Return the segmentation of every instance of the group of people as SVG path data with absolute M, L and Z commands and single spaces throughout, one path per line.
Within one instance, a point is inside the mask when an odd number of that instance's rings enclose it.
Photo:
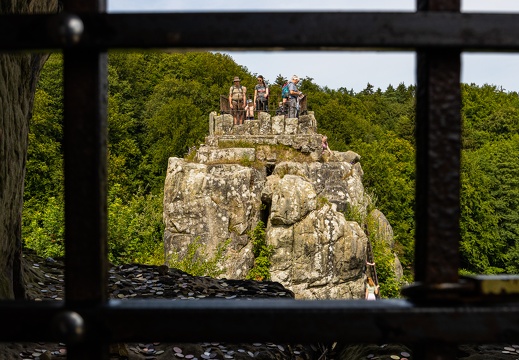
M 268 103 L 269 89 L 262 75 L 257 76 L 258 83 L 254 89 L 254 100 L 248 99 L 247 96 L 247 91 L 246 87 L 241 85 L 239 76 L 235 76 L 233 80 L 233 84 L 230 88 L 229 93 L 229 104 L 235 125 L 243 125 L 244 117 L 248 120 L 254 119 L 254 111 L 268 111 Z
M 244 118 L 248 120 L 254 120 L 254 111 L 268 111 L 269 88 L 266 83 L 263 76 L 259 75 L 257 79 L 258 82 L 254 89 L 254 99 L 247 98 L 247 91 L 246 87 L 241 85 L 239 76 L 234 76 L 233 83 L 229 90 L 229 104 L 233 118 L 234 125 L 240 125 L 244 123 Z M 279 107 L 276 111 L 276 115 L 286 115 L 289 117 L 297 117 L 299 109 L 299 99 L 303 96 L 296 86 L 300 80 L 297 75 L 293 75 L 288 85 L 288 98 L 284 98 Z

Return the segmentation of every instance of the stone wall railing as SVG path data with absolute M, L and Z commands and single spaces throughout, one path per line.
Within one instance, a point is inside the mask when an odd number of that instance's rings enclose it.
M 209 132 L 210 136 L 234 135 L 313 135 L 317 134 L 317 122 L 312 111 L 306 115 L 302 115 L 298 118 L 287 118 L 283 115 L 273 116 L 265 112 L 259 112 L 257 120 L 245 120 L 244 125 L 233 125 L 233 119 L 232 115 L 228 114 L 217 115 L 217 112 L 211 112 L 209 118 Z

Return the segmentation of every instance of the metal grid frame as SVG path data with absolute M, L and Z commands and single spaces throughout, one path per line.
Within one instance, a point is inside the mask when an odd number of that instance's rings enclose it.
M 0 340 L 7 342 L 38 341 L 63 341 L 67 343 L 69 360 L 108 359 L 108 343 L 145 340 L 187 342 L 212 341 L 246 342 L 261 341 L 314 342 L 326 341 L 359 342 L 399 342 L 413 345 L 416 359 L 454 359 L 458 343 L 511 341 L 519 338 L 519 303 L 515 301 L 495 303 L 465 303 L 458 272 L 461 115 L 460 74 L 462 51 L 519 51 L 519 15 L 491 14 L 461 14 L 459 0 L 417 0 L 417 13 L 252 13 L 236 15 L 231 13 L 113 14 L 106 14 L 105 0 L 67 0 L 62 14 L 46 15 L 0 15 L 0 51 L 61 49 L 64 53 L 65 173 L 66 247 L 65 302 L 38 303 L 14 301 L 0 301 L 0 318 L 11 325 L 0 328 Z M 357 300 L 315 301 L 271 300 L 174 302 L 165 300 L 121 301 L 107 299 L 107 280 L 108 268 L 106 244 L 107 52 L 108 48 L 147 49 L 151 48 L 188 49 L 352 50 L 363 49 L 416 51 L 417 55 L 417 154 L 415 291 L 408 292 L 413 300 L 384 300 L 369 304 Z M 275 23 L 288 22 L 292 25 L 283 34 L 272 28 L 261 38 L 253 37 L 247 24 L 269 17 Z M 168 325 L 184 320 L 187 327 L 177 331 Z M 197 321 L 202 319 L 206 325 L 200 327 Z

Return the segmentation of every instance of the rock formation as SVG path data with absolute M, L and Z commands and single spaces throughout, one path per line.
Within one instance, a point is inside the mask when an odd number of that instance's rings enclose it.
M 224 266 L 226 278 L 243 279 L 255 264 L 249 233 L 261 219 L 266 225 L 266 242 L 274 248 L 270 269 L 271 279 L 281 283 L 294 292 L 297 298 L 311 299 L 362 298 L 364 290 L 367 238 L 358 222 L 345 220 L 344 212 L 352 208 L 361 213 L 366 213 L 366 197 L 362 183 L 363 174 L 359 155 L 353 152 L 336 152 L 325 162 L 322 157 L 321 135 L 317 133 L 317 122 L 313 113 L 292 119 L 261 112 L 258 120 L 247 121 L 244 125 L 232 126 L 232 116 L 211 114 L 209 134 L 205 143 L 186 159 L 170 158 L 165 183 L 164 197 L 165 247 L 166 255 L 186 252 L 188 244 L 198 237 L 209 253 L 214 253 L 220 244 L 230 239 Z M 384 234 L 392 238 L 391 227 L 379 211 L 375 217 L 385 230 Z

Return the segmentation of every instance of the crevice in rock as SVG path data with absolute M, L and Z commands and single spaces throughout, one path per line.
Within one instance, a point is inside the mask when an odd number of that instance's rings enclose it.
M 268 163 L 268 165 L 267 163 L 265 167 L 266 175 L 267 176 L 273 175 L 272 174 L 275 168 L 275 164 L 273 163 Z
M 260 212 L 260 220 L 265 224 L 265 228 L 268 222 L 268 219 L 270 215 L 271 208 L 271 204 L 270 202 L 262 201 L 262 204 Z

